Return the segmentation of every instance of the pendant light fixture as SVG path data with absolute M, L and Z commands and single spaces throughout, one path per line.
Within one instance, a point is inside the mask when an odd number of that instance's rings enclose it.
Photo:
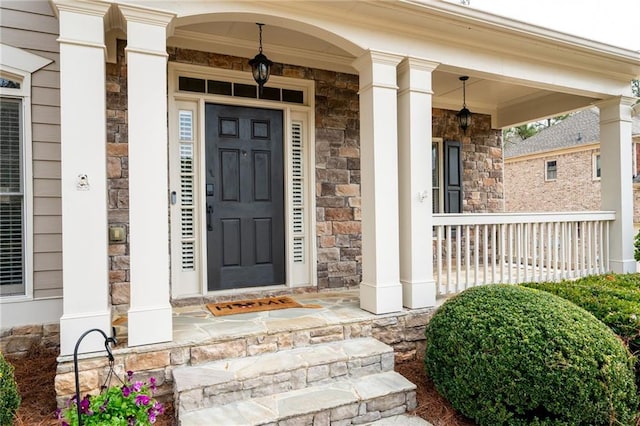
M 269 78 L 271 69 L 273 62 L 268 59 L 263 53 L 262 40 L 262 27 L 264 24 L 260 23 L 256 23 L 259 28 L 259 52 L 254 58 L 249 61 L 250 67 L 251 65 L 253 77 L 259 88 L 259 95 L 262 96 L 264 86 L 267 82 Z
M 463 107 L 456 115 L 458 119 L 459 125 L 463 132 L 466 134 L 466 130 L 471 124 L 471 114 L 470 110 L 466 106 L 466 81 L 470 78 L 467 76 L 462 76 L 458 78 L 463 82 Z

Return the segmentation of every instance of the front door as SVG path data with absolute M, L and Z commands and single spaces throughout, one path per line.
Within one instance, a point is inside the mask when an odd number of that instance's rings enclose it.
M 282 284 L 285 280 L 284 183 L 283 156 L 283 111 L 212 104 L 205 104 L 206 181 L 205 190 L 206 208 L 208 291 L 216 290 Z

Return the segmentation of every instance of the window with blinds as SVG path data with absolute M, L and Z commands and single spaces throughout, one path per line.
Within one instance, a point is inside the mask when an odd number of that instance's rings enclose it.
M 24 206 L 22 153 L 22 120 L 21 113 L 22 109 L 21 100 L 8 98 L 0 98 L 0 295 L 24 294 L 25 289 L 24 270 L 25 257 L 24 246 Z

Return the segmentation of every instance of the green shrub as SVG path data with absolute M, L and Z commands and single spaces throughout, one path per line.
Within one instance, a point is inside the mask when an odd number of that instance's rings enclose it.
M 635 248 L 634 257 L 636 261 L 640 261 L 640 230 L 639 230 L 635 238 L 634 246 Z
M 544 292 L 516 286 L 494 285 L 469 289 L 444 303 L 428 324 L 426 332 L 427 342 L 425 366 L 437 389 L 459 411 L 482 425 L 630 425 L 634 422 L 638 400 L 632 367 L 633 359 L 624 346 L 607 327 L 587 312 L 568 301 Z
M 20 404 L 21 400 L 15 380 L 14 375 L 14 367 L 6 361 L 0 352 L 0 425 L 3 426 L 8 426 L 12 425 L 15 414 Z
M 522 284 L 527 287 L 539 289 L 559 296 L 572 302 L 588 311 L 612 329 L 627 345 L 632 353 L 637 354 L 640 350 L 640 274 L 607 274 L 587 277 L 573 281 L 530 283 Z

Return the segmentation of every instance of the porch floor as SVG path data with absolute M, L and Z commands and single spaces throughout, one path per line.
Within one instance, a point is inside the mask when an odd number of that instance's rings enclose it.
M 286 309 L 229 315 L 216 317 L 202 303 L 193 305 L 173 307 L 173 346 L 191 345 L 206 342 L 230 340 L 235 338 L 287 332 L 360 322 L 389 317 L 395 317 L 411 311 L 405 308 L 400 312 L 378 315 L 373 314 L 361 309 L 359 302 L 359 289 L 343 291 L 295 294 L 290 296 L 303 305 L 315 305 L 319 307 L 286 308 Z M 119 348 L 127 347 L 123 344 L 127 333 L 126 316 L 116 316 L 113 320 L 119 342 Z

